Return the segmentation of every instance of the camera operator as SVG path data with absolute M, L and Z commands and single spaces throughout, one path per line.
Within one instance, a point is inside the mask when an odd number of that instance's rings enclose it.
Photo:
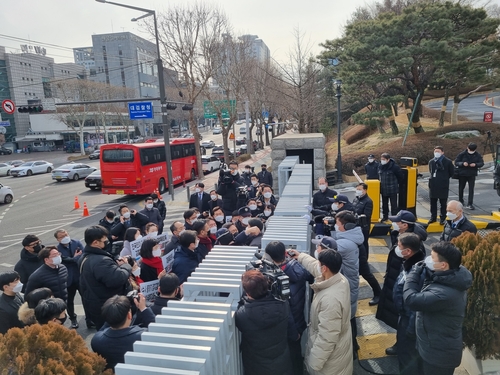
M 265 247 L 265 252 L 271 259 L 273 263 L 277 266 L 289 277 L 290 295 L 289 304 L 295 327 L 299 334 L 298 340 L 290 340 L 288 341 L 292 362 L 293 371 L 294 375 L 299 375 L 303 374 L 303 359 L 301 351 L 301 344 L 300 337 L 307 327 L 304 314 L 306 286 L 306 282 L 313 283 L 315 278 L 296 260 L 287 257 L 285 245 L 279 241 L 272 241 Z
M 230 216 L 234 210 L 238 208 L 237 204 L 238 202 L 238 188 L 244 187 L 244 183 L 238 171 L 238 166 L 237 162 L 233 160 L 229 164 L 229 170 L 223 169 L 221 168 L 218 182 L 219 186 L 217 192 L 222 198 L 223 205 L 222 207 L 226 215 L 226 216 Z
M 94 336 L 91 341 L 92 350 L 105 358 L 107 363 L 106 369 L 114 369 L 117 363 L 124 363 L 124 356 L 127 351 L 133 351 L 133 345 L 135 341 L 140 341 L 142 333 L 147 331 L 148 325 L 155 321 L 155 316 L 152 310 L 146 306 L 146 298 L 141 294 L 134 293 L 130 298 L 125 296 L 114 296 L 108 299 L 104 304 L 102 308 L 102 314 L 107 324 L 99 331 Z M 137 308 L 137 313 L 133 317 L 131 299 Z
M 242 285 L 246 294 L 239 303 L 238 309 L 235 314 L 236 325 L 242 335 L 240 347 L 242 354 L 244 375 L 289 375 L 291 371 L 290 353 L 288 347 L 288 338 L 296 339 L 298 334 L 294 326 L 289 324 L 289 307 L 287 302 L 275 298 L 269 291 L 268 279 L 259 270 L 248 270 L 242 276 Z
M 331 217 L 325 217 L 327 213 L 321 214 L 321 213 L 314 217 L 314 220 L 316 224 L 315 231 L 317 235 L 323 235 L 330 236 L 332 231 L 331 227 L 335 225 L 336 222 L 334 217 L 337 212 L 345 211 L 349 211 L 354 212 L 354 207 L 349 200 L 347 196 L 343 195 L 336 195 L 332 198 L 328 198 L 332 203 L 330 206 L 331 211 L 330 212 Z M 314 213 L 314 209 L 312 213 Z

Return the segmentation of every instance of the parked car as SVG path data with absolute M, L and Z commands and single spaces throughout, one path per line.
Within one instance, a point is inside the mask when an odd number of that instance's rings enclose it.
M 242 134 L 246 134 L 246 125 L 242 125 L 244 126 L 240 126 L 239 131 L 240 136 Z
M 99 159 L 100 157 L 100 149 L 94 151 L 89 155 L 89 159 Z
M 11 176 L 15 177 L 22 176 L 30 176 L 34 174 L 43 173 L 50 173 L 53 169 L 53 164 L 46 161 L 34 161 L 30 162 L 26 162 L 17 167 L 11 169 Z
M 10 175 L 10 171 L 13 167 L 9 164 L 5 163 L 0 163 L 0 176 L 8 176 Z
M 260 143 L 257 141 L 255 140 L 251 143 L 253 143 L 253 146 L 254 152 L 258 150 L 260 147 Z M 241 153 L 247 153 L 247 147 L 246 143 L 244 144 L 242 144 L 240 148 L 241 149 Z
M 214 127 L 212 133 L 214 134 L 212 135 L 221 134 L 222 132 L 222 128 L 219 126 L 215 126 L 217 127 Z
M 201 141 L 200 145 L 206 148 L 213 148 L 215 146 L 215 142 L 211 140 L 206 140 L 202 142 Z
M 218 158 L 223 164 L 224 162 L 224 150 L 222 149 L 218 150 L 212 150 L 212 156 L 214 156 Z M 234 159 L 234 155 L 229 150 L 229 156 L 230 160 L 233 159 Z
M 102 188 L 101 171 L 99 170 L 95 170 L 95 171 L 85 178 L 85 185 L 86 187 L 92 189 L 90 190 L 100 189 Z
M 13 200 L 14 196 L 12 189 L 8 186 L 7 186 L 0 184 L 0 203 L 10 204 Z
M 23 160 L 14 160 L 12 161 L 7 161 L 4 163 L 9 164 L 13 167 L 17 167 L 26 162 Z
M 58 182 L 66 180 L 72 180 L 76 181 L 80 179 L 80 177 L 87 177 L 97 169 L 89 166 L 85 164 L 73 163 L 68 163 L 70 164 L 65 164 L 58 168 L 52 171 L 52 179 Z
M 237 137 L 235 141 L 236 145 L 241 145 L 246 144 L 246 137 Z
M 201 157 L 202 163 L 203 172 L 208 173 L 220 169 L 221 163 L 220 159 L 216 156 L 213 155 L 209 156 L 205 156 Z
M 0 155 L 7 155 L 12 154 L 12 150 L 2 147 L 0 147 Z

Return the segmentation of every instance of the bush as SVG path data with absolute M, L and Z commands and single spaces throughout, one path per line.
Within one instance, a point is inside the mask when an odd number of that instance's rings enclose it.
M 249 154 L 241 154 L 241 155 L 236 158 L 236 159 L 238 163 L 239 164 L 244 162 L 250 159 L 251 159 L 251 155 Z
M 346 142 L 348 144 L 352 144 L 363 139 L 369 135 L 370 135 L 371 131 L 369 126 L 365 125 L 356 125 L 349 127 L 349 129 L 343 134 L 343 138 Z
M 82 337 L 74 330 L 70 330 L 58 324 L 51 323 L 44 326 L 37 324 L 22 329 L 18 328 L 12 328 L 4 335 L 0 335 L 0 375 L 29 375 L 33 374 L 56 375 L 70 375 L 113 374 L 111 369 L 104 371 L 106 362 L 102 357 L 88 350 Z
M 493 132 L 493 144 L 496 144 L 500 139 L 500 134 L 494 134 L 498 129 L 498 124 L 492 123 L 475 123 L 474 122 L 448 126 L 424 133 L 409 135 L 404 148 L 402 145 L 403 137 L 394 138 L 394 140 L 361 152 L 350 153 L 342 156 L 342 173 L 346 175 L 353 175 L 352 171 L 353 169 L 359 174 L 365 174 L 364 165 L 368 154 L 372 153 L 378 158 L 383 152 L 388 152 L 395 161 L 399 163 L 401 157 L 416 157 L 419 165 L 427 165 L 429 160 L 433 158 L 433 147 L 437 145 L 443 146 L 447 157 L 454 160 L 459 153 L 464 150 L 469 142 L 475 142 L 478 146 L 478 152 L 483 154 L 486 142 L 486 133 L 488 130 Z M 466 131 L 469 130 L 478 130 L 483 136 L 464 138 L 462 140 L 438 138 L 438 135 L 454 131 Z M 487 149 L 486 154 L 492 151 Z

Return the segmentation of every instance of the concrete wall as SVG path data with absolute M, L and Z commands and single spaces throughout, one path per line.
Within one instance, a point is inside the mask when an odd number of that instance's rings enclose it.
M 311 133 L 307 134 L 284 134 L 274 138 L 271 142 L 271 153 L 273 176 L 273 186 L 278 186 L 278 177 L 277 173 L 279 165 L 287 155 L 285 151 L 289 150 L 314 149 L 314 163 L 313 167 L 314 181 L 314 189 L 318 189 L 317 180 L 320 177 L 325 176 L 326 172 L 326 168 L 325 145 L 326 141 L 325 136 L 321 133 Z

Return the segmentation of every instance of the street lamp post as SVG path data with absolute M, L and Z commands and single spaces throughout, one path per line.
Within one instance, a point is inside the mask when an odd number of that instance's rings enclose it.
M 342 182 L 342 170 L 341 149 L 341 112 L 340 114 L 341 108 L 340 102 L 341 94 L 341 89 L 342 81 L 337 79 L 334 83 L 336 87 L 337 107 L 337 132 L 338 144 L 337 167 L 337 178 L 338 182 Z
M 155 37 L 157 53 L 157 65 L 159 85 L 160 98 L 162 117 L 162 122 L 166 156 L 166 166 L 169 192 L 172 202 L 174 199 L 174 193 L 172 171 L 170 140 L 169 131 L 167 121 L 167 110 L 166 112 L 167 101 L 164 83 L 163 63 L 161 58 L 160 51 L 159 39 L 156 12 L 152 10 L 104 0 L 96 0 L 97 2 L 110 4 L 143 12 L 146 14 L 136 18 L 132 18 L 133 23 L 134 22 L 152 15 L 154 20 Z

